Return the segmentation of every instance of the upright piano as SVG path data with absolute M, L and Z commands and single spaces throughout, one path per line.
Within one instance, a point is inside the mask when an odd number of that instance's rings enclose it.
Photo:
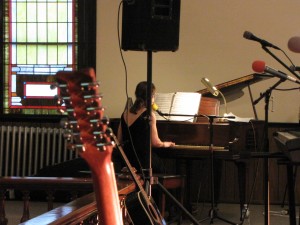
M 169 148 L 152 148 L 156 153 L 163 158 L 171 158 L 176 159 L 175 172 L 181 174 L 185 174 L 188 185 L 191 189 L 194 185 L 192 183 L 197 184 L 197 181 L 192 181 L 198 176 L 198 180 L 202 180 L 201 176 L 206 176 L 211 172 L 209 169 L 211 156 L 214 160 L 218 160 L 218 164 L 221 160 L 225 160 L 234 162 L 238 176 L 238 185 L 239 187 L 236 194 L 240 203 L 241 209 L 246 201 L 246 180 L 246 171 L 245 160 L 241 160 L 239 156 L 244 155 L 249 156 L 256 151 L 260 151 L 263 135 L 263 131 L 264 121 L 253 121 L 249 123 L 231 122 L 229 121 L 215 122 L 211 125 L 206 122 L 191 123 L 185 122 L 175 122 L 159 121 L 157 124 L 158 131 L 162 140 L 168 140 L 176 142 L 176 146 Z M 206 171 L 193 171 L 192 166 L 194 161 L 205 160 L 206 158 L 207 166 Z M 214 176 L 216 177 L 215 182 L 219 184 L 221 181 L 221 173 L 222 168 L 217 168 L 214 172 Z M 190 209 L 190 203 L 196 200 L 191 198 L 191 190 L 188 190 L 186 194 L 186 203 Z M 213 135 L 212 148 L 210 141 L 210 129 L 213 129 Z M 219 196 L 219 189 L 216 187 L 215 196 Z M 214 186 L 218 187 L 219 185 Z
M 219 160 L 226 160 L 233 161 L 237 167 L 239 183 L 239 194 L 237 194 L 241 205 L 241 209 L 246 200 L 245 197 L 245 165 L 239 160 L 241 154 L 250 156 L 251 152 L 260 151 L 263 135 L 263 130 L 264 122 L 255 120 L 248 123 L 240 122 L 233 122 L 218 118 L 213 119 L 211 124 L 206 117 L 199 117 L 196 123 L 171 121 L 157 121 L 157 127 L 160 138 L 165 141 L 174 141 L 176 146 L 169 148 L 165 148 L 153 149 L 157 154 L 164 158 L 172 158 L 177 159 L 177 173 L 185 174 L 190 187 L 193 186 L 190 182 L 192 181 L 191 177 L 196 177 L 191 168 L 193 160 L 209 159 L 212 157 Z M 217 86 L 217 88 L 227 95 L 231 95 L 232 91 L 235 93 L 241 92 L 243 88 L 261 80 L 268 78 L 259 74 L 251 74 L 244 77 L 233 80 Z M 220 102 L 219 100 L 214 101 L 210 101 L 210 94 L 207 89 L 197 91 L 202 94 L 202 97 L 199 109 L 199 115 L 218 115 Z M 219 183 L 221 178 L 220 171 L 216 170 L 214 176 L 220 179 L 215 181 Z M 186 198 L 188 203 L 196 199 L 190 199 L 190 190 L 188 190 Z M 214 190 L 216 195 L 219 190 Z M 198 172 L 199 176 L 201 176 L 201 172 Z

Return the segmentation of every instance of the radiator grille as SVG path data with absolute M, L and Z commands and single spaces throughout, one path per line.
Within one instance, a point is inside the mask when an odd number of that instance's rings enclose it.
M 15 126 L 0 126 L 0 176 L 28 176 L 36 174 L 38 170 L 44 167 L 67 161 L 75 158 L 79 155 L 75 152 L 67 149 L 67 142 L 64 136 L 65 129 L 59 128 L 35 127 Z

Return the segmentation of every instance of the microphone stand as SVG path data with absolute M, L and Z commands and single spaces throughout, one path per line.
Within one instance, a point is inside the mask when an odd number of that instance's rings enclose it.
M 266 46 L 262 45 L 262 48 L 269 54 L 277 61 L 283 66 L 290 72 L 299 79 L 300 79 L 300 76 L 288 66 L 274 54 L 269 50 Z
M 266 154 L 264 158 L 264 167 L 263 171 L 264 177 L 264 193 L 265 215 L 265 220 L 264 218 L 265 225 L 269 225 L 269 157 L 271 157 L 269 151 L 268 125 L 269 121 L 269 104 L 272 91 L 273 90 L 281 83 L 287 80 L 282 78 L 271 87 L 261 94 L 259 98 L 253 102 L 253 105 L 256 105 L 261 99 L 265 98 L 265 113 L 264 134 L 264 138 L 263 149 Z M 285 68 L 289 71 L 295 76 L 300 80 L 300 76 L 284 63 L 274 54 L 269 50 L 266 46 L 262 45 L 262 49 L 270 55 Z M 296 218 L 294 209 L 291 209 L 290 215 L 291 213 L 290 220 L 291 224 L 296 224 Z
M 263 152 L 266 154 L 262 157 L 264 158 L 263 163 L 264 186 L 264 203 L 265 207 L 264 216 L 265 216 L 264 220 L 264 224 L 267 225 L 269 224 L 269 159 L 270 155 L 269 148 L 268 127 L 268 123 L 269 119 L 268 115 L 269 107 L 269 102 L 272 91 L 273 90 L 281 83 L 285 80 L 281 79 L 263 93 L 261 93 L 260 97 L 252 103 L 255 105 L 262 99 L 264 98 L 265 100 L 265 116 L 264 129 Z
M 214 167 L 214 160 L 213 141 L 213 122 L 214 118 L 221 118 L 218 116 L 214 116 L 210 115 L 206 117 L 210 118 L 209 119 L 210 139 L 209 141 L 210 143 L 209 149 L 210 153 L 210 159 L 211 179 L 211 210 L 210 208 L 209 213 L 208 217 L 201 220 L 200 223 L 209 219 L 210 219 L 210 224 L 213 224 L 213 220 L 215 219 L 219 219 L 224 222 L 229 223 L 227 224 L 237 225 L 237 223 L 232 222 L 224 218 L 219 216 L 215 207 L 215 183 L 214 178 L 215 180 Z

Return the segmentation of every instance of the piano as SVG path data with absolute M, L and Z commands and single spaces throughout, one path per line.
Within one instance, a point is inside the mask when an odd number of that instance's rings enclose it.
M 274 135 L 274 139 L 275 139 L 278 146 L 288 158 L 291 162 L 298 163 L 300 163 L 300 129 L 288 129 L 290 130 L 286 130 L 275 132 Z
M 287 185 L 286 187 L 288 191 L 288 195 L 289 213 L 290 224 L 296 224 L 296 220 L 295 197 L 295 193 L 296 171 L 298 170 L 293 168 L 300 165 L 300 128 L 287 129 L 275 132 L 273 135 L 277 145 L 287 158 L 286 160 L 281 163 L 286 165 L 287 177 Z
M 235 122 L 225 121 L 213 123 L 211 128 L 209 122 L 188 123 L 190 122 L 179 122 L 157 121 L 157 128 L 161 139 L 167 141 L 175 141 L 176 146 L 169 148 L 165 148 L 153 149 L 162 157 L 194 159 L 198 158 L 199 159 L 209 157 L 210 153 L 210 129 L 213 129 L 213 138 L 212 142 L 213 146 L 214 156 L 218 158 L 229 159 L 233 159 L 242 152 L 246 153 L 248 152 L 259 151 L 260 145 L 262 141 L 264 121 L 252 121 L 251 123 Z
M 239 154 L 244 153 L 249 154 L 254 151 L 259 151 L 263 136 L 263 131 L 264 121 L 254 121 L 250 123 L 232 122 L 215 118 L 211 126 L 206 118 L 199 118 L 196 123 L 168 121 L 157 121 L 157 127 L 160 138 L 165 141 L 174 141 L 176 146 L 169 148 L 163 148 L 153 149 L 160 157 L 177 159 L 176 163 L 177 173 L 185 174 L 190 187 L 194 185 L 190 183 L 193 177 L 197 177 L 193 173 L 191 166 L 193 160 L 210 159 L 212 152 L 215 159 L 234 161 L 238 168 L 239 186 L 240 193 L 238 198 L 241 206 L 241 211 L 246 199 L 245 195 L 246 183 L 245 179 L 246 168 L 244 163 L 234 159 L 239 159 Z M 270 77 L 259 74 L 251 74 L 244 77 L 227 82 L 216 87 L 225 93 L 226 99 L 232 91 L 241 93 L 244 87 L 249 86 L 254 83 Z M 207 89 L 198 92 L 202 94 L 202 97 L 198 114 L 211 115 L 218 115 L 220 102 L 217 98 L 210 98 L 210 94 Z M 190 194 L 190 189 L 186 197 L 187 204 L 191 203 Z M 211 129 L 213 129 L 212 146 L 210 149 L 210 140 Z M 200 171 L 198 174 L 199 177 L 203 176 Z M 219 171 L 215 171 L 217 174 L 219 177 Z M 191 207 L 187 205 L 188 209 Z

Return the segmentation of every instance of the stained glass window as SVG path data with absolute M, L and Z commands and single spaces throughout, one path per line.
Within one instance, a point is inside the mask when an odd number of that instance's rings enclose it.
M 4 38 L 3 42 L 4 56 L 4 81 L 7 85 L 4 86 L 4 98 L 3 105 L 4 113 L 39 114 L 57 114 L 57 89 L 53 86 L 54 76 L 58 70 L 76 70 L 77 38 L 76 7 L 75 0 L 4 0 Z

